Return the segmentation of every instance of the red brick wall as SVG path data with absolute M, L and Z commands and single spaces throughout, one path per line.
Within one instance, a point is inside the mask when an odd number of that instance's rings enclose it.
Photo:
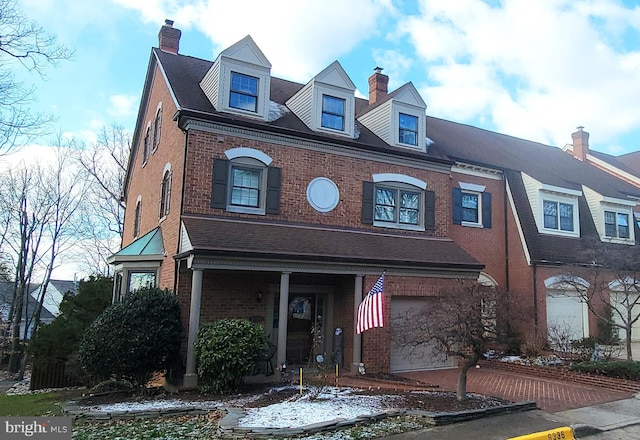
M 407 166 L 400 166 L 305 149 L 226 135 L 222 136 L 223 141 L 219 141 L 219 134 L 192 130 L 189 134 L 189 152 L 187 160 L 187 179 L 185 183 L 184 213 L 212 214 L 255 218 L 255 215 L 228 213 L 223 210 L 210 208 L 211 195 L 212 166 L 214 158 L 225 158 L 224 151 L 239 147 L 248 147 L 256 149 L 270 156 L 273 160 L 272 166 L 282 168 L 281 211 L 280 215 L 266 215 L 266 219 L 284 221 L 352 227 L 380 230 L 376 227 L 361 224 L 362 181 L 372 181 L 372 175 L 379 173 L 394 173 L 405 174 L 427 182 L 427 189 L 436 191 L 436 230 L 416 233 L 431 235 L 446 236 L 448 232 L 448 216 L 450 200 L 449 189 L 449 177 L 447 173 L 427 171 Z M 328 177 L 336 183 L 340 192 L 340 201 L 335 209 L 327 213 L 316 212 L 306 201 L 306 191 L 308 183 L 316 177 Z
M 126 196 L 126 209 L 124 223 L 123 247 L 134 241 L 133 232 L 134 216 L 137 197 L 141 196 L 142 204 L 140 237 L 161 224 L 165 250 L 167 255 L 161 267 L 158 283 L 160 287 L 173 289 L 175 269 L 172 257 L 175 253 L 178 245 L 184 154 L 184 135 L 171 118 L 177 111 L 160 70 L 156 69 L 152 83 L 148 105 L 144 112 L 144 123 L 138 145 L 133 146 L 134 158 L 130 182 Z M 149 155 L 146 164 L 142 165 L 142 152 L 147 123 L 154 122 L 158 105 L 162 102 L 162 118 L 161 137 L 157 150 Z M 171 164 L 172 177 L 170 213 L 160 222 L 159 213 L 160 188 L 163 176 L 163 171 L 167 163 Z

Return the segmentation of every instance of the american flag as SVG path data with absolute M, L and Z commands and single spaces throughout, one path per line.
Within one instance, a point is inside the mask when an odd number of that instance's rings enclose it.
M 358 307 L 356 327 L 356 333 L 359 334 L 366 330 L 375 327 L 384 327 L 384 272 Z

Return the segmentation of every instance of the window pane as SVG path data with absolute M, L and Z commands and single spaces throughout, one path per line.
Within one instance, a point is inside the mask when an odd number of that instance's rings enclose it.
M 155 286 L 155 272 L 129 272 L 129 287 L 128 291 L 132 292 L 141 288 L 146 287 L 151 287 Z
M 560 225 L 560 229 L 566 231 L 574 231 L 573 222 L 573 205 L 561 203 L 559 205 Z
M 479 198 L 478 194 L 473 194 L 463 193 L 461 202 L 462 204 L 462 221 L 473 223 L 479 223 Z
M 604 215 L 605 225 L 605 235 L 610 237 L 614 237 L 617 235 L 615 219 L 615 213 L 613 212 L 605 211 Z
M 399 116 L 399 142 L 402 143 L 412 145 L 418 145 L 418 119 L 417 117 L 400 113 Z
M 419 196 L 417 193 L 407 192 L 401 192 L 401 207 L 407 208 L 418 209 L 419 205 Z
M 235 205 L 255 207 L 259 207 L 261 171 L 257 170 L 237 168 L 235 166 L 232 170 L 232 181 L 231 204 Z
M 407 224 L 412 224 L 417 225 L 418 223 L 419 213 L 417 209 L 411 209 L 401 208 L 400 211 L 400 223 Z
M 344 131 L 344 123 L 345 101 L 344 99 L 334 97 L 326 95 L 323 95 L 323 101 L 321 126 L 324 127 Z
M 374 220 L 387 221 L 393 222 L 396 221 L 395 216 L 396 197 L 397 191 L 383 188 L 376 188 L 376 203 L 374 215 Z
M 418 224 L 419 212 L 419 194 L 412 192 L 407 192 L 401 191 L 401 202 L 400 204 L 401 208 L 399 214 L 399 219 L 400 223 L 409 224 Z
M 618 213 L 617 215 L 618 227 L 618 236 L 621 238 L 629 238 L 628 215 L 626 214 L 622 214 Z
M 544 227 L 551 229 L 558 229 L 558 218 L 557 214 L 558 206 L 557 202 L 543 201 L 544 221 Z
M 231 89 L 229 103 L 230 107 L 255 112 L 257 111 L 258 78 L 252 77 L 234 72 L 231 73 Z

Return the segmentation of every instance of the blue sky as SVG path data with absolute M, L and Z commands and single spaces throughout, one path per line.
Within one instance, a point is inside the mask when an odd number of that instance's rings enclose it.
M 457 0 L 317 0 L 192 0 L 178 1 L 150 0 L 17 0 L 26 15 L 77 52 L 73 59 L 47 71 L 47 80 L 26 73 L 20 77 L 37 87 L 36 109 L 56 114 L 60 131 L 91 142 L 102 125 L 116 122 L 133 130 L 151 46 L 157 46 L 157 33 L 165 18 L 173 19 L 182 33 L 179 53 L 212 60 L 218 52 L 250 33 L 272 64 L 272 75 L 305 83 L 337 58 L 362 94 L 368 93 L 367 79 L 375 66 L 381 66 L 390 77 L 390 90 L 412 80 L 428 106 L 427 114 L 561 147 L 572 140 L 570 135 L 579 124 L 591 134 L 591 148 L 616 155 L 640 149 L 640 7 L 637 2 L 606 0 L 509 0 L 505 1 Z

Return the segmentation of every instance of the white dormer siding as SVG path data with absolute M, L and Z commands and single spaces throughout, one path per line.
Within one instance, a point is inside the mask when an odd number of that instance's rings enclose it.
M 535 220 L 537 228 L 539 233 L 572 237 L 580 237 L 580 232 L 578 198 L 582 195 L 581 191 L 568 188 L 559 187 L 542 183 L 527 174 L 522 173 L 522 178 L 528 198 Z
M 249 35 L 223 51 L 200 82 L 200 86 L 216 110 L 222 112 L 228 112 L 259 119 L 267 120 L 269 115 L 270 75 L 271 64 Z M 238 105 L 239 96 L 243 105 Z
M 334 62 L 317 75 L 308 83 L 286 102 L 287 107 L 294 113 L 312 130 L 351 138 L 355 137 L 355 86 L 338 61 Z M 333 104 L 337 104 L 331 108 L 328 104 Z
M 602 241 L 631 245 L 635 244 L 634 224 L 635 220 L 633 210 L 636 205 L 635 201 L 614 198 L 605 196 L 588 187 L 583 186 L 583 191 L 598 233 Z
M 358 121 L 390 145 L 426 152 L 426 105 L 412 83 L 407 83 L 389 95 L 389 99 L 359 117 Z M 410 121 L 415 119 L 415 126 L 402 126 L 404 138 L 401 134 L 401 122 L 403 118 Z

